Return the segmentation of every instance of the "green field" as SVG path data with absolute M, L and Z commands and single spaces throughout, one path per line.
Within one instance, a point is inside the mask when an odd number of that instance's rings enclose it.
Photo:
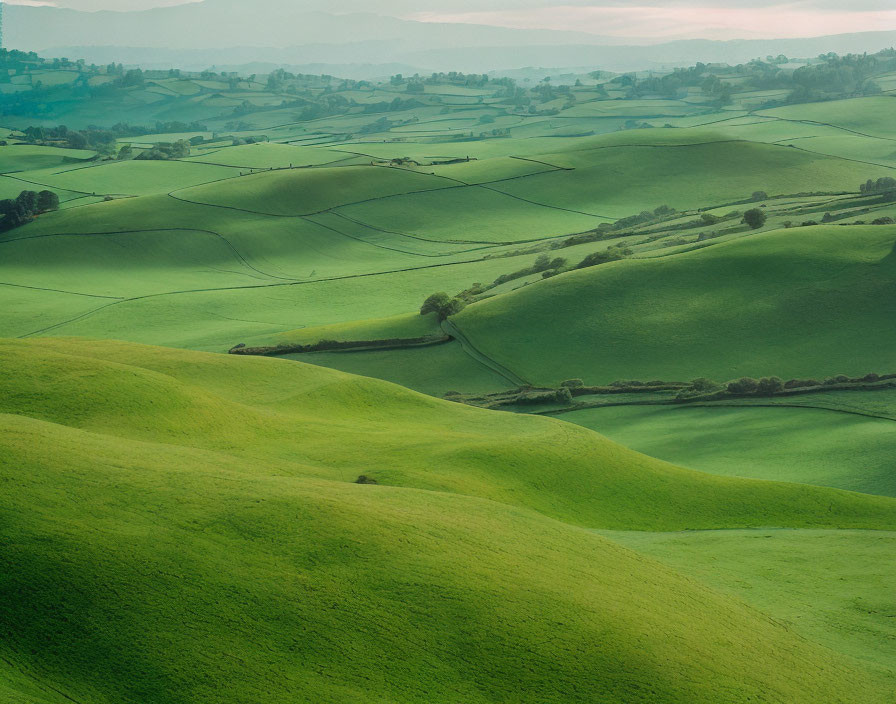
M 596 430 L 620 443 L 649 455 L 699 470 L 724 475 L 806 483 L 892 496 L 896 495 L 896 480 L 891 469 L 896 437 L 896 421 L 835 410 L 808 408 L 743 407 L 739 408 L 704 407 L 638 407 L 630 406 L 579 411 L 564 415 L 563 419 Z
M 790 630 L 885 671 L 894 658 L 893 604 L 883 596 L 894 579 L 892 552 L 896 535 L 883 531 L 818 531 L 756 530 L 752 531 L 713 531 L 684 533 L 600 532 L 606 537 L 678 569 L 684 569 L 717 589 L 764 611 Z

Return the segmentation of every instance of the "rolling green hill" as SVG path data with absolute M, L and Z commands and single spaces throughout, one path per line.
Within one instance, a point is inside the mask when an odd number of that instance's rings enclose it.
M 170 443 L 261 460 L 294 475 L 349 482 L 364 473 L 385 484 L 472 495 L 536 510 L 552 517 L 591 527 L 657 529 L 741 527 L 750 525 L 885 527 L 896 521 L 896 503 L 887 499 L 809 487 L 725 478 L 686 471 L 626 450 L 583 428 L 550 419 L 489 412 L 420 395 L 383 382 L 283 360 L 231 357 L 107 342 L 89 342 L 72 339 L 4 343 L 5 366 L 18 370 L 4 381 L 4 411 L 140 442 Z
M 702 376 L 724 381 L 741 376 L 820 377 L 841 374 L 887 373 L 895 364 L 896 329 L 889 323 L 896 315 L 892 293 L 896 276 L 896 229 L 890 226 L 840 228 L 828 226 L 774 231 L 666 257 L 642 260 L 632 259 L 569 273 L 468 307 L 454 321 L 480 350 L 534 383 L 556 383 L 575 376 L 597 384 L 622 378 L 684 380 Z
M 555 421 L 489 412 L 430 399 L 394 386 L 288 361 L 236 358 L 109 342 L 44 340 L 1 344 L 4 365 L 0 472 L 16 491 L 2 493 L 2 559 L 4 697 L 13 702 L 179 702 L 256 701 L 498 702 L 658 702 L 841 702 L 886 700 L 886 679 L 861 661 L 794 635 L 760 612 L 551 515 L 597 526 L 730 526 L 739 524 L 896 526 L 896 505 L 892 500 L 793 485 L 712 478 L 649 460 L 582 429 Z M 361 472 L 380 481 L 376 486 L 352 483 Z

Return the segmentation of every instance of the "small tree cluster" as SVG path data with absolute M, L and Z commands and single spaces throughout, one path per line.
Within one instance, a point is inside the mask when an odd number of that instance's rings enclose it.
M 492 288 L 508 282 L 514 280 L 533 274 L 540 273 L 554 275 L 564 270 L 567 265 L 567 259 L 560 257 L 556 257 L 552 258 L 546 254 L 539 255 L 531 266 L 507 274 L 503 274 L 496 278 L 488 288 Z
M 597 228 L 600 232 L 621 230 L 633 227 L 665 218 L 675 214 L 675 209 L 665 204 L 656 208 L 652 211 L 643 211 L 638 214 L 621 218 L 613 223 L 603 223 Z
M 57 194 L 48 190 L 38 192 L 27 190 L 21 192 L 16 199 L 10 199 L 0 200 L 0 214 L 2 218 L 0 225 L 3 229 L 10 229 L 30 222 L 36 215 L 58 209 L 59 205 L 59 198 Z
M 466 302 L 460 298 L 456 297 L 450 297 L 446 292 L 439 292 L 431 295 L 425 300 L 420 310 L 420 315 L 426 315 L 430 313 L 436 313 L 439 321 L 442 321 L 459 312 L 466 306 Z
M 598 265 L 613 261 L 620 260 L 632 254 L 632 249 L 620 246 L 610 247 L 610 248 L 587 255 L 575 268 L 580 269 Z
M 869 179 L 865 183 L 860 185 L 860 192 L 867 195 L 882 193 L 887 193 L 896 191 L 896 178 L 890 177 L 883 177 L 876 180 Z
M 190 143 L 185 140 L 179 140 L 172 143 L 163 142 L 155 144 L 152 148 L 141 153 L 136 156 L 134 160 L 167 160 L 183 158 L 190 155 Z

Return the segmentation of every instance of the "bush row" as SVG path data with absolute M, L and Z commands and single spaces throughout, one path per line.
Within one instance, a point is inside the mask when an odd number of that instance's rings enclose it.
M 248 347 L 243 344 L 237 345 L 229 350 L 228 354 L 255 356 L 271 356 L 326 351 L 334 351 L 367 348 L 383 348 L 406 347 L 447 342 L 451 338 L 446 335 L 437 336 L 433 335 L 413 338 L 394 338 L 370 340 L 339 341 L 335 340 L 321 340 L 316 343 L 304 345 L 295 343 L 281 343 L 275 346 L 264 346 Z

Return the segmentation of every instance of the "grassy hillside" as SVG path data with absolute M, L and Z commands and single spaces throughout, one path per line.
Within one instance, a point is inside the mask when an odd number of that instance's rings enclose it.
M 896 343 L 896 329 L 889 323 L 896 315 L 893 288 L 896 277 L 896 229 L 889 227 L 812 227 L 776 231 L 657 259 L 621 261 L 565 274 L 471 306 L 456 317 L 456 323 L 481 351 L 533 382 L 554 383 L 577 376 L 596 384 L 622 378 L 684 380 L 702 376 L 722 381 L 741 376 L 779 375 L 783 378 L 891 371 L 896 363 L 891 351 Z
M 683 470 L 630 451 L 582 428 L 551 419 L 490 412 L 426 397 L 386 383 L 285 360 L 242 358 L 175 351 L 123 343 L 43 340 L 3 344 L 4 365 L 18 371 L 4 381 L 4 411 L 135 441 L 171 443 L 265 461 L 291 475 L 350 481 L 365 473 L 384 484 L 465 494 L 531 508 L 557 518 L 592 527 L 661 529 L 738 527 L 752 525 L 886 527 L 896 523 L 896 503 L 888 499 L 810 487 L 717 477 Z
M 339 169 L 314 171 L 289 169 L 258 174 L 236 181 L 187 189 L 176 194 L 179 199 L 266 214 L 283 216 L 312 214 L 349 203 L 374 200 L 403 193 L 443 188 L 454 184 L 406 170 L 384 168 L 376 170 L 360 167 L 347 167 Z
M 578 411 L 562 415 L 563 419 L 595 430 L 626 446 L 676 464 L 711 473 L 814 484 L 896 497 L 896 481 L 892 469 L 892 459 L 896 450 L 896 424 L 893 420 L 867 417 L 854 412 L 820 408 L 758 407 L 723 408 L 719 407 L 664 406 L 656 407 L 630 406 Z M 896 392 L 875 391 L 863 394 L 851 392 L 854 397 L 896 396 Z M 805 403 L 818 403 L 819 399 L 804 398 Z M 858 403 L 860 398 L 849 398 L 850 403 Z
M 716 130 L 647 130 L 627 131 L 585 140 L 564 152 L 540 155 L 544 161 L 575 170 L 543 174 L 495 186 L 503 192 L 556 206 L 579 209 L 618 219 L 647 207 L 667 204 L 679 210 L 723 205 L 742 200 L 758 189 L 774 195 L 816 191 L 838 191 L 854 189 L 868 171 L 866 165 L 774 145 L 740 141 L 727 141 Z
M 257 701 L 499 702 L 510 696 L 520 702 L 819 702 L 886 701 L 886 680 L 873 668 L 789 632 L 760 612 L 586 531 L 551 519 L 549 514 L 602 526 L 737 525 L 747 504 L 761 524 L 896 526 L 896 505 L 892 500 L 792 485 L 711 478 L 650 460 L 566 423 L 455 406 L 378 382 L 288 361 L 234 358 L 109 342 L 45 340 L 4 343 L 0 473 L 16 491 L 2 493 L 2 614 L 3 694 L 9 701 L 77 702 L 180 702 Z M 352 483 L 361 472 L 380 480 L 378 487 Z
M 768 145 L 737 141 L 703 128 L 629 131 L 579 139 L 485 140 L 471 148 L 489 158 L 439 165 L 433 145 L 400 144 L 402 152 L 419 150 L 437 163 L 397 168 L 345 164 L 364 158 L 342 146 L 328 149 L 276 144 L 217 146 L 180 161 L 99 161 L 85 168 L 26 171 L 22 178 L 54 188 L 79 207 L 43 215 L 34 223 L 1 234 L 2 259 L 1 283 L 26 288 L 32 316 L 10 308 L 0 316 L 6 335 L 59 332 L 219 350 L 241 342 L 299 328 L 408 313 L 433 290 L 458 291 L 532 263 L 502 258 L 514 247 L 544 239 L 542 246 L 665 202 L 678 208 L 711 207 L 721 216 L 759 187 L 774 194 L 788 191 L 853 188 L 868 175 L 866 165 Z M 691 231 L 698 213 L 692 211 L 664 225 L 669 236 L 631 236 L 625 240 L 639 255 L 696 241 L 699 233 L 724 239 L 745 234 L 734 218 L 710 233 Z M 831 197 L 816 196 L 818 203 L 796 198 L 769 200 L 770 226 L 831 206 Z M 337 166 L 253 172 L 249 165 L 293 159 L 315 163 L 344 162 Z M 85 318 L 66 315 L 79 301 L 59 305 L 64 295 L 104 297 Z M 558 253 L 574 262 L 595 249 L 580 248 Z M 368 145 L 375 158 L 398 145 Z M 311 283 L 321 291 L 290 290 L 289 285 Z M 9 178 L 13 196 L 28 183 Z M 515 150 L 528 156 L 512 159 L 501 154 Z M 51 149 L 16 145 L 2 149 Z M 115 193 L 113 202 L 94 202 Z M 859 217 L 867 210 L 852 204 Z M 350 285 L 351 297 L 338 291 Z
M 890 669 L 896 654 L 896 629 L 892 600 L 886 596 L 896 576 L 896 564 L 891 560 L 896 534 L 882 531 L 818 531 L 759 530 L 755 531 L 719 531 L 682 533 L 606 532 L 601 534 L 689 574 L 764 611 L 796 632 L 838 651 L 863 660 L 882 670 Z
M 893 98 L 889 96 L 875 96 L 808 105 L 790 106 L 765 111 L 761 114 L 772 116 L 782 120 L 792 120 L 798 122 L 808 122 L 834 126 L 843 130 L 849 130 L 878 137 L 892 137 L 892 123 L 890 118 L 893 108 Z

